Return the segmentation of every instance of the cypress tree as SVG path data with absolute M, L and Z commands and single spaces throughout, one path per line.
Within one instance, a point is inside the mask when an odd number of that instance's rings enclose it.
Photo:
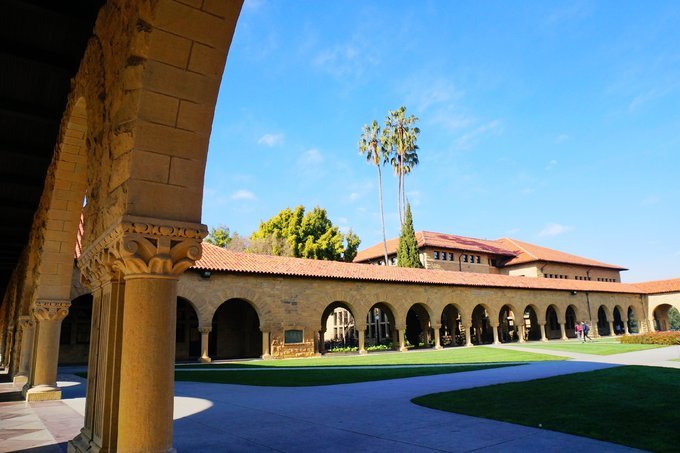
M 406 211 L 403 224 L 402 224 L 397 255 L 397 266 L 401 267 L 420 268 L 424 268 L 420 261 L 417 242 L 414 229 L 410 205 L 407 201 L 406 207 Z

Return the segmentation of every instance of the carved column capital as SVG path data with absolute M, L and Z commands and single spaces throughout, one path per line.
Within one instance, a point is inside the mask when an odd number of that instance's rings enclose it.
M 71 303 L 69 300 L 38 300 L 34 303 L 33 312 L 35 318 L 39 321 L 62 321 L 68 314 Z
M 35 325 L 33 317 L 27 315 L 23 315 L 18 318 L 18 323 L 21 330 L 25 332 L 26 330 L 34 328 Z
M 110 278 L 118 273 L 124 277 L 165 277 L 176 278 L 194 264 L 201 256 L 201 241 L 208 234 L 205 225 L 130 216 L 123 216 L 120 220 L 85 249 L 79 260 L 79 266 L 88 283 L 106 281 L 107 274 Z
M 201 334 L 208 334 L 212 331 L 212 327 L 199 327 L 198 329 Z

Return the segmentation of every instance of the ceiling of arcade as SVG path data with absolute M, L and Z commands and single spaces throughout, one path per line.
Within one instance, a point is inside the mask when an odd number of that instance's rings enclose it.
M 39 203 L 71 84 L 92 31 L 97 14 L 104 0 L 70 0 L 65 2 L 48 0 L 6 0 L 0 7 L 0 120 L 0 211 L 5 222 L 0 225 L 0 294 L 4 294 L 8 280 L 28 239 L 34 215 Z

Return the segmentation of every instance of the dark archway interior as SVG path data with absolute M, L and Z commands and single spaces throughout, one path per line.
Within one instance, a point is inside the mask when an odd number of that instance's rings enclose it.
M 251 358 L 259 357 L 262 353 L 262 334 L 259 327 L 260 323 L 257 313 L 250 303 L 241 299 L 233 299 L 223 303 L 216 312 L 213 318 L 213 326 L 211 336 L 214 342 L 213 351 L 209 349 L 211 357 L 215 359 Z
M 573 306 L 569 306 L 566 311 L 565 317 L 566 321 L 565 330 L 566 328 L 566 334 L 568 338 L 576 338 L 576 314 Z
M 69 309 L 69 313 L 62 322 L 60 339 L 59 354 L 59 364 L 87 364 L 91 330 L 93 298 L 91 294 L 85 294 L 73 300 Z
M 631 307 L 629 307 L 628 310 L 628 326 L 630 334 L 635 333 L 639 333 L 639 326 L 638 321 L 635 314 L 635 310 Z
M 517 321 L 513 312 L 510 306 L 504 305 L 501 309 L 499 315 L 499 340 L 503 343 L 515 342 L 519 340 L 519 335 Z
M 606 336 L 610 335 L 610 327 L 607 318 L 606 312 L 603 306 L 600 306 L 598 310 L 598 322 L 597 320 L 598 334 L 601 336 Z
M 421 304 L 416 304 L 411 307 L 407 313 L 406 324 L 406 330 L 405 335 L 407 342 L 416 347 L 421 347 L 421 343 L 423 347 L 429 347 L 430 339 L 432 336 L 430 330 L 430 319 L 426 309 Z
M 477 305 L 473 311 L 472 318 L 471 337 L 473 344 L 489 344 L 493 343 L 493 333 L 487 311 L 483 306 Z
M 537 341 L 541 340 L 540 326 L 538 323 L 538 317 L 534 307 L 528 306 L 524 313 L 524 320 L 526 328 L 526 340 L 533 341 Z
M 200 355 L 201 336 L 198 330 L 198 320 L 197 315 L 192 305 L 185 298 L 177 297 L 176 342 L 176 361 L 197 360 Z
M 442 347 L 455 346 L 460 346 L 465 344 L 465 338 L 459 310 L 454 305 L 447 305 L 442 312 L 441 320 L 440 339 L 440 343 Z

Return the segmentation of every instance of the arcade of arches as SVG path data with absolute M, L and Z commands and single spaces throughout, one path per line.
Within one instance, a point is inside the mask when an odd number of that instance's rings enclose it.
M 87 388 L 84 423 L 79 435 L 69 443 L 69 451 L 172 451 L 174 356 L 192 358 L 247 356 L 280 357 L 310 355 L 319 351 L 325 327 L 324 313 L 329 306 L 347 308 L 353 315 L 360 349 L 365 344 L 369 312 L 380 318 L 380 328 L 367 329 L 378 342 L 388 338 L 402 350 L 410 342 L 435 346 L 569 336 L 571 320 L 589 319 L 602 331 L 665 328 L 669 305 L 678 306 L 677 293 L 658 295 L 658 301 L 646 293 L 577 292 L 390 283 L 223 273 L 204 280 L 197 272 L 185 273 L 201 256 L 206 227 L 201 224 L 203 180 L 214 109 L 223 72 L 242 1 L 182 0 L 107 0 L 100 10 L 77 72 L 73 76 L 43 190 L 23 252 L 13 266 L 0 307 L 0 362 L 23 388 L 28 401 L 61 398 L 56 379 L 59 354 L 72 361 L 84 354 L 89 337 Z M 80 273 L 89 295 L 72 291 L 73 251 L 78 248 Z M 77 240 L 82 219 L 82 242 Z

